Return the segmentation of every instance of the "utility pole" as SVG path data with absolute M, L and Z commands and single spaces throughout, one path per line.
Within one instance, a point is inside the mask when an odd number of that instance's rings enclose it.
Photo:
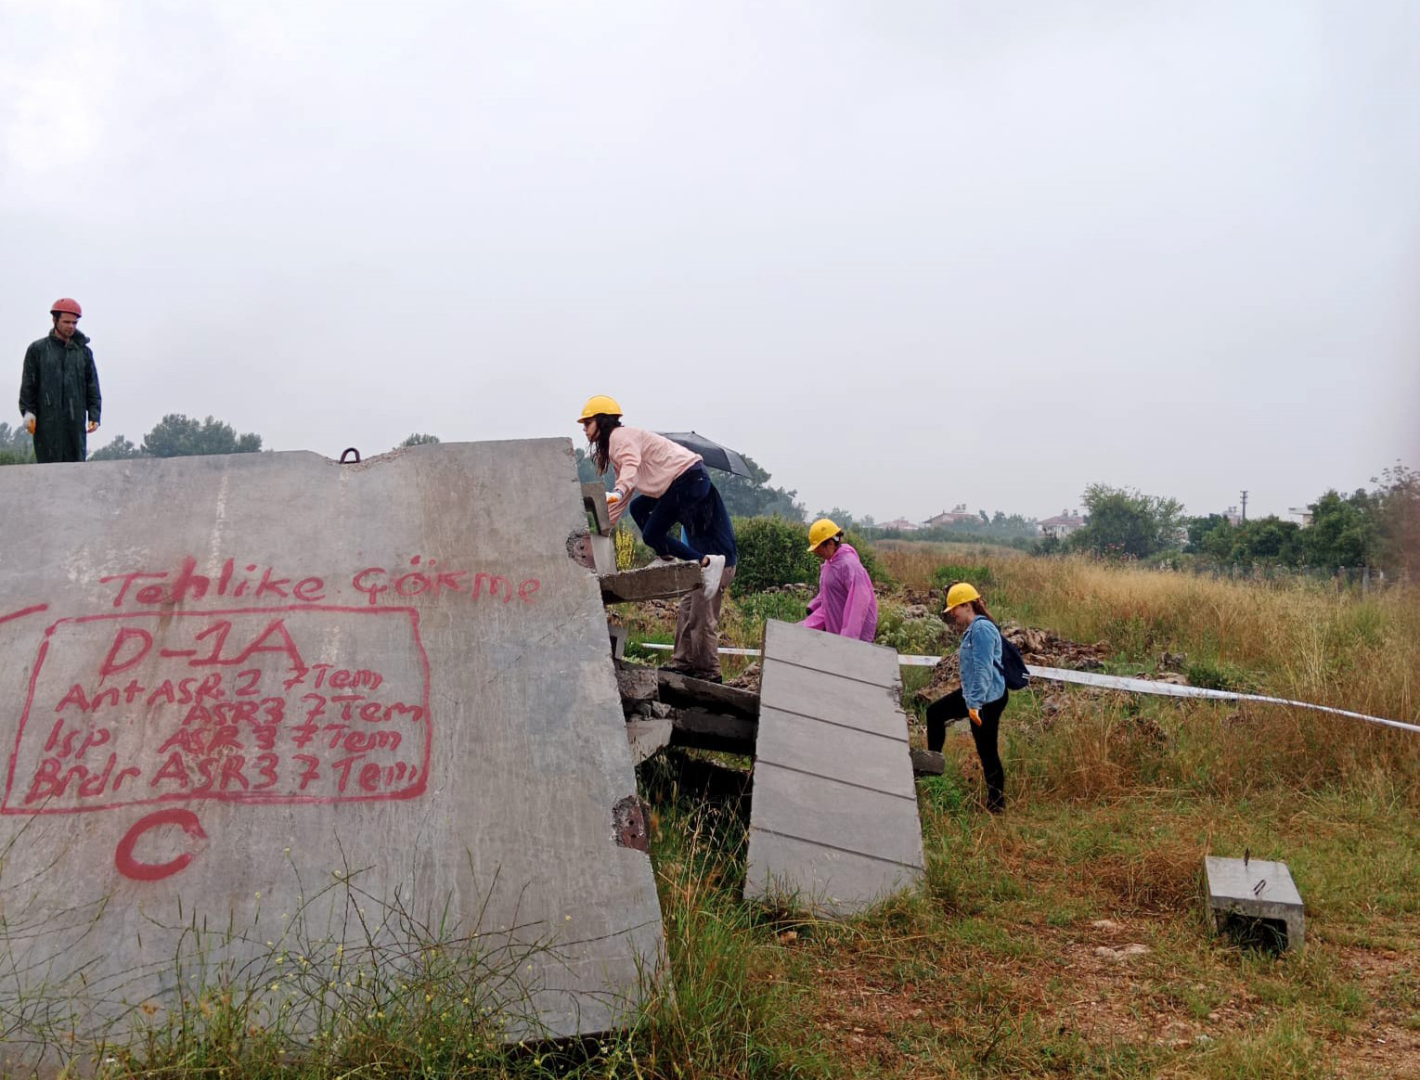
M 1240 502 L 1241 510 L 1241 519 L 1244 523 L 1246 520 L 1246 510 L 1248 498 L 1248 490 L 1242 490 Z

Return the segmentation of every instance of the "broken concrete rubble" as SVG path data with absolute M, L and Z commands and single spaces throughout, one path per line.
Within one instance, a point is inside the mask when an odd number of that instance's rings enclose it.
M 616 662 L 615 668 L 618 691 L 624 708 L 658 700 L 659 683 L 658 672 L 655 668 L 647 667 L 622 660 Z
M 669 727 L 653 729 L 665 733 L 660 745 L 710 750 L 747 755 L 753 755 L 757 731 L 758 699 L 756 695 L 659 669 L 620 660 L 616 665 L 624 712 L 629 716 L 668 721 Z M 628 739 L 645 746 L 650 728 L 637 728 L 634 732 L 628 727 Z

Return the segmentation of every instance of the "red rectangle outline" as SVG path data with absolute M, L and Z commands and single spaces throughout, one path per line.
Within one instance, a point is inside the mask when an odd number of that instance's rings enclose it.
M 432 752 L 432 720 L 430 710 L 430 670 L 427 654 L 420 635 L 418 613 L 414 608 L 303 604 L 280 607 L 197 611 L 144 611 L 109 613 L 60 619 L 47 628 L 37 656 L 7 773 L 4 795 L 0 802 L 0 815 L 24 815 L 92 813 L 161 803 L 211 801 L 258 804 L 331 804 L 353 802 L 404 800 L 424 794 L 427 789 Z M 357 615 L 406 615 L 409 620 L 423 675 L 423 695 L 424 757 L 420 779 L 416 785 L 396 792 L 368 795 L 309 796 L 235 792 L 194 795 L 174 793 L 138 800 L 90 806 L 24 809 L 12 807 L 10 803 L 18 757 L 37 687 L 37 682 L 53 633 L 64 623 L 86 623 L 104 620 L 144 618 L 199 617 L 206 618 L 237 615 L 268 615 L 313 611 Z

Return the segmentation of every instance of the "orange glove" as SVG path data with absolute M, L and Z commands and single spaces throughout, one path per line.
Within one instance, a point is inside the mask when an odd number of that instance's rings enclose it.
M 34 435 L 36 428 L 36 417 L 30 413 L 25 413 L 23 420 L 25 427 L 29 434 Z
M 93 433 L 100 427 L 99 422 L 91 420 L 87 423 L 87 427 L 86 429 L 87 433 Z
M 979 727 L 982 723 L 978 709 L 973 708 L 968 710 L 970 719 L 973 724 Z

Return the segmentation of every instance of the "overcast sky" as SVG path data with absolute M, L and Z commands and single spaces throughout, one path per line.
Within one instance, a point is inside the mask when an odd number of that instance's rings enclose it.
M 1420 467 L 1420 0 L 1175 0 L 670 3 L 665 0 L 389 2 L 0 0 L 0 350 L 9 349 L 17 388 L 24 345 L 48 331 L 47 305 L 62 294 L 82 301 L 105 392 L 100 445 L 121 432 L 136 442 L 164 413 L 213 414 L 281 449 L 383 451 L 416 430 L 450 441 L 578 434 L 574 420 L 588 394 L 612 393 L 638 427 L 697 430 L 750 454 L 809 505 L 918 520 L 954 504 L 1045 517 L 1075 505 L 1093 480 L 1177 497 L 1198 514 L 1227 508 L 1248 488 L 1251 516 L 1301 505 L 1328 487 L 1356 488 L 1398 458 Z

